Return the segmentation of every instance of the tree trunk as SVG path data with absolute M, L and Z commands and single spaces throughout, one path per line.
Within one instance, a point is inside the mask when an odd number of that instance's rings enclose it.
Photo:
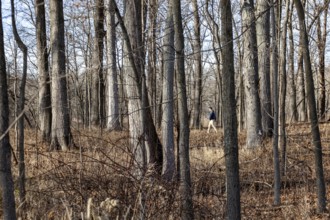
M 51 101 L 50 84 L 49 69 L 47 47 L 47 43 L 45 11 L 45 0 L 36 0 L 35 2 L 36 6 L 35 11 L 36 9 L 36 26 L 37 48 L 38 65 L 39 87 L 39 118 L 42 140 L 50 144 L 51 136 L 51 126 L 52 116 Z
M 28 50 L 26 46 L 21 39 L 18 33 L 16 25 L 14 0 L 11 0 L 11 13 L 13 32 L 15 40 L 18 46 L 23 54 L 23 72 L 21 82 L 19 89 L 19 99 L 17 109 L 18 114 L 23 113 L 25 104 L 25 89 L 27 74 L 27 55 Z M 26 193 L 25 186 L 25 170 L 24 147 L 24 113 L 18 120 L 18 140 L 19 166 L 19 175 L 18 179 L 19 191 L 19 195 L 20 203 L 23 204 L 25 203 L 25 197 Z M 24 210 L 24 208 L 21 209 Z
M 227 202 L 227 219 L 241 219 L 240 192 L 239 170 L 238 151 L 237 128 L 236 106 L 235 93 L 235 77 L 234 58 L 233 43 L 232 20 L 231 4 L 230 0 L 221 0 L 220 2 L 221 12 L 220 10 L 221 18 L 221 41 L 223 46 L 221 52 L 224 65 L 222 71 L 224 79 L 226 79 L 223 83 L 222 97 L 223 113 L 224 141 L 226 170 Z
M 174 24 L 175 40 L 176 62 L 176 76 L 178 91 L 178 120 L 180 125 L 179 136 L 179 142 L 178 144 L 180 164 L 180 184 L 179 189 L 183 200 L 181 208 L 182 208 L 181 219 L 185 220 L 189 220 L 194 219 L 194 214 L 192 198 L 191 182 L 190 171 L 189 148 L 189 123 L 187 103 L 185 72 L 185 68 L 184 39 L 182 22 L 181 11 L 181 2 L 176 0 L 171 0 L 171 4 L 173 8 L 173 16 Z
M 296 7 L 298 15 L 299 21 L 300 31 L 302 38 L 302 42 L 301 46 L 303 53 L 306 75 L 306 88 L 309 110 L 309 115 L 311 122 L 311 130 L 314 148 L 315 158 L 315 163 L 316 183 L 318 202 L 318 212 L 323 213 L 326 209 L 326 189 L 323 171 L 322 148 L 318 123 L 317 111 L 316 104 L 314 86 L 312 69 L 309 48 L 309 44 L 308 35 L 306 30 L 305 17 L 305 12 L 300 0 L 294 0 Z
M 243 30 L 243 46 L 244 50 L 243 61 L 243 67 L 242 71 L 245 78 L 246 109 L 246 114 L 247 118 L 246 123 L 247 131 L 247 135 L 246 148 L 255 148 L 259 146 L 261 141 L 262 130 L 261 125 L 261 118 L 260 101 L 258 91 L 258 63 L 257 48 L 256 35 L 254 11 L 254 5 L 253 0 L 247 0 L 249 1 L 242 0 L 241 3 L 242 8 Z
M 271 7 L 272 29 L 272 62 L 273 84 L 273 106 L 274 116 L 273 147 L 273 153 L 274 175 L 274 205 L 280 205 L 281 201 L 280 196 L 281 180 L 280 171 L 279 152 L 278 148 L 279 120 L 279 94 L 278 89 L 279 91 L 278 84 L 278 48 L 277 29 L 276 25 L 278 21 L 277 21 L 275 13 L 275 6 Z
M 273 127 L 272 114 L 271 107 L 272 107 L 271 103 L 271 99 L 270 74 L 270 51 L 269 47 L 270 43 L 270 14 L 268 9 L 269 7 L 269 0 L 257 0 L 257 15 L 258 17 L 256 23 L 257 38 L 258 50 L 258 68 L 260 80 L 260 100 L 261 106 L 262 126 L 263 134 L 266 136 L 271 136 Z
M 200 32 L 200 23 L 199 12 L 198 1 L 196 0 L 191 1 L 193 5 L 194 25 L 193 50 L 194 54 L 194 63 L 195 79 L 196 85 L 195 83 L 194 97 L 193 118 L 192 117 L 193 123 L 193 128 L 198 129 L 200 128 L 201 111 L 202 85 L 202 56 L 201 51 L 202 45 L 201 47 Z
M 67 87 L 65 61 L 65 50 L 64 27 L 63 4 L 63 0 L 50 0 L 50 11 L 51 43 L 50 43 L 52 51 L 51 50 L 52 60 L 52 89 L 51 94 L 52 100 L 52 137 L 50 150 L 61 148 L 63 150 L 68 150 L 73 143 L 72 137 L 70 129 L 70 121 L 68 105 L 67 92 Z
M 287 56 L 286 58 L 287 44 L 287 27 L 289 15 L 290 4 L 290 0 L 286 0 L 286 5 L 285 7 L 286 11 L 281 36 L 281 44 L 279 44 L 283 47 L 281 49 L 280 62 L 281 68 L 280 73 L 281 71 L 280 90 L 280 111 L 279 109 L 280 115 L 280 142 L 282 154 L 282 166 L 281 173 L 284 177 L 286 170 L 286 127 L 285 129 L 286 123 L 286 95 L 287 79 L 286 62 Z M 278 10 L 282 10 L 281 8 Z
M 4 44 L 4 40 L 2 17 L 2 3 L 0 0 L 0 135 L 0 171 L 1 169 L 0 178 L 0 182 L 2 198 L 2 218 L 5 220 L 15 220 L 16 218 L 15 200 L 14 193 L 14 185 L 11 168 L 11 147 L 9 139 L 9 129 L 8 131 L 9 123 L 9 108 L 8 93 L 7 80 L 6 65 Z
M 95 0 L 94 24 L 95 34 L 94 40 L 93 63 L 92 81 L 93 87 L 91 91 L 92 96 L 91 105 L 92 103 L 91 110 L 92 110 L 91 115 L 91 123 L 94 125 L 100 125 L 102 128 L 105 124 L 105 107 L 104 109 L 105 101 L 105 95 L 103 67 L 103 50 L 104 44 L 103 46 L 104 30 L 104 0 Z
M 321 24 L 321 19 L 322 18 L 318 17 L 317 22 L 317 33 L 319 56 L 319 88 L 320 86 L 319 93 L 319 98 L 318 102 L 319 108 L 319 114 L 320 120 L 324 120 L 326 115 L 326 92 L 325 71 L 325 53 L 327 38 L 327 19 L 329 4 L 329 2 L 325 2 L 323 27 L 322 31 Z
M 289 53 L 289 58 L 288 56 L 289 64 L 289 74 L 288 72 L 290 90 L 289 101 L 289 111 L 291 114 L 292 120 L 297 123 L 298 119 L 297 101 L 296 86 L 296 81 L 295 83 L 296 78 L 294 70 L 294 40 L 293 35 L 292 18 L 293 12 L 292 14 L 293 9 L 293 5 L 292 3 L 289 18 L 288 29 L 289 27 L 289 46 L 290 44 Z
M 165 30 L 164 47 L 164 57 L 163 55 L 164 63 L 163 96 L 163 109 L 162 126 L 163 148 L 163 158 L 162 175 L 164 180 L 168 181 L 172 181 L 174 176 L 175 170 L 174 145 L 174 98 L 173 94 L 174 86 L 174 63 L 175 59 L 174 40 L 173 16 L 171 4 L 168 8 Z
M 107 21 L 107 56 L 108 64 L 107 68 L 108 86 L 108 108 L 107 129 L 110 130 L 121 130 L 119 118 L 120 117 L 119 112 L 119 102 L 118 83 L 118 79 L 116 63 L 116 36 L 115 17 L 115 13 L 114 6 L 112 0 L 108 0 L 107 5 L 108 5 L 107 16 L 106 15 Z
M 305 82 L 304 64 L 302 47 L 299 47 L 298 52 L 298 90 L 298 107 L 297 105 L 299 116 L 299 121 L 300 121 L 304 122 L 307 121 L 307 116 L 306 101 Z M 302 45 L 302 33 L 300 33 L 299 41 L 299 45 Z

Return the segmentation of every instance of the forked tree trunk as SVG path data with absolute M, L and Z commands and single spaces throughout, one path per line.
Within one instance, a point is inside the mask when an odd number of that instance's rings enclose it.
M 300 0 L 294 0 L 298 15 L 299 21 L 300 31 L 302 38 L 302 42 L 301 46 L 303 53 L 306 75 L 306 86 L 309 111 L 309 115 L 311 122 L 311 130 L 314 148 L 315 158 L 315 163 L 316 183 L 318 202 L 317 207 L 317 211 L 322 214 L 326 209 L 326 189 L 323 171 L 322 148 L 318 123 L 317 110 L 316 103 L 314 86 L 312 69 L 309 48 L 309 44 L 308 35 L 306 30 L 305 17 L 305 12 Z
M 15 220 L 16 218 L 15 200 L 14 191 L 14 185 L 11 168 L 11 147 L 9 139 L 9 109 L 8 92 L 7 81 L 6 64 L 4 44 L 4 39 L 2 17 L 2 4 L 1 0 L 0 1 L 0 171 L 0 181 L 2 200 L 2 211 L 3 209 L 2 218 L 5 220 Z
M 63 0 L 50 0 L 50 14 L 51 40 L 52 70 L 52 89 L 51 93 L 52 101 L 52 136 L 50 150 L 54 150 L 59 148 L 62 150 L 68 150 L 73 143 L 70 127 L 70 119 L 68 106 L 67 91 L 66 69 L 65 52 L 64 27 L 63 4 Z
M 16 24 L 15 11 L 15 7 L 14 0 L 11 0 L 11 14 L 13 30 L 14 37 L 17 44 L 23 54 L 23 72 L 20 86 L 19 87 L 19 100 L 17 106 L 17 110 L 18 114 L 22 114 L 24 110 L 25 102 L 25 89 L 27 74 L 27 56 L 28 51 L 27 47 L 23 42 L 20 37 L 17 30 Z M 22 210 L 24 210 L 25 197 L 26 193 L 25 186 L 25 175 L 24 142 L 24 113 L 18 120 L 18 140 L 19 166 L 19 175 L 18 179 L 19 191 L 19 198 L 22 205 Z
M 237 126 L 235 91 L 235 79 L 234 56 L 233 42 L 232 21 L 231 3 L 230 0 L 220 0 L 221 28 L 221 45 L 223 46 L 221 52 L 224 65 L 222 71 L 224 79 L 226 79 L 223 83 L 222 97 L 223 113 L 224 140 L 226 171 L 227 201 L 227 219 L 241 219 L 240 192 L 239 170 L 238 151 Z
M 257 48 L 255 23 L 254 9 L 254 5 L 253 0 L 241 0 L 243 25 L 243 55 L 243 64 L 242 72 L 245 78 L 246 117 L 247 138 L 246 143 L 246 148 L 255 148 L 260 146 L 261 140 L 262 131 L 261 122 L 261 118 L 260 101 L 258 91 L 258 61 Z
M 52 115 L 51 100 L 50 85 L 49 68 L 47 48 L 46 22 L 45 15 L 45 0 L 35 0 L 36 20 L 36 28 L 37 46 L 38 74 L 39 82 L 38 80 L 39 86 L 39 120 L 41 133 L 43 141 L 50 143 L 51 137 L 51 125 Z

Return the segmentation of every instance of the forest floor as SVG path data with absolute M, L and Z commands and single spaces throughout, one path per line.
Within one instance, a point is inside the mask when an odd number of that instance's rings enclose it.
M 111 219 L 122 219 L 144 215 L 146 219 L 179 219 L 181 199 L 177 189 L 177 185 L 165 183 L 149 174 L 143 179 L 136 179 L 132 173 L 132 153 L 128 147 L 129 137 L 127 132 L 103 132 L 94 130 L 90 131 L 79 129 L 73 131 L 74 140 L 79 149 L 65 152 L 49 152 L 46 145 L 42 144 L 38 133 L 34 130 L 26 130 L 26 182 L 27 196 L 25 206 L 17 205 L 22 214 L 23 219 L 85 219 L 89 215 L 95 217 L 102 216 Z M 273 206 L 273 166 L 272 139 L 265 140 L 260 148 L 255 150 L 245 150 L 245 132 L 239 133 L 239 148 L 241 199 L 242 219 L 330 219 L 330 213 L 317 214 L 316 209 L 317 204 L 315 175 L 314 156 L 309 124 L 300 123 L 287 126 L 287 150 L 286 173 L 281 180 L 281 205 Z M 192 130 L 190 137 L 190 155 L 194 210 L 196 219 L 224 219 L 226 215 L 225 171 L 222 132 L 208 134 L 205 130 Z M 319 124 L 322 137 L 324 171 L 327 188 L 327 198 L 330 198 L 330 123 Z M 17 180 L 18 166 L 14 159 L 13 166 L 15 180 Z M 15 150 L 14 133 L 11 133 L 12 146 Z M 15 194 L 18 199 L 18 186 L 15 184 Z M 141 201 L 145 201 L 145 209 L 141 210 Z

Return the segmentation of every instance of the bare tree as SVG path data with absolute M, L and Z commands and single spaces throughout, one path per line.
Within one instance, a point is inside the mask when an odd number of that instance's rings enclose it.
M 254 10 L 254 4 L 253 0 L 241 0 L 242 13 L 243 39 L 243 65 L 242 69 L 245 80 L 246 109 L 246 119 L 247 135 L 246 148 L 254 148 L 259 146 L 260 144 L 262 132 L 261 123 L 261 118 L 260 101 L 258 91 L 258 62 L 257 49 L 256 34 Z
M 162 175 L 165 180 L 169 181 L 173 180 L 175 170 L 174 147 L 174 98 L 173 94 L 174 86 L 174 64 L 175 60 L 174 39 L 174 34 L 172 6 L 169 3 L 168 8 L 166 23 L 165 27 L 164 50 L 163 60 L 164 64 L 163 95 L 163 108 L 162 125 L 163 147 L 163 158 Z
M 195 88 L 194 95 L 193 116 L 192 121 L 193 119 L 193 128 L 197 129 L 200 128 L 201 113 L 202 83 L 202 57 L 201 50 L 202 46 L 201 43 L 200 22 L 199 9 L 198 2 L 197 0 L 193 0 L 192 2 L 193 6 L 194 26 L 193 48 L 194 56 L 194 60 L 195 82 Z
M 233 38 L 232 23 L 231 0 L 220 0 L 221 8 L 220 12 L 221 16 L 221 34 L 222 50 L 221 50 L 223 62 L 222 70 L 224 79 L 227 79 L 223 83 L 222 99 L 223 111 L 224 140 L 225 154 L 227 189 L 227 211 L 228 219 L 241 219 L 240 192 L 239 170 L 238 153 L 237 126 L 235 91 L 235 76 L 234 61 Z
M 104 85 L 103 62 L 103 52 L 104 42 L 103 44 L 105 34 L 104 29 L 104 0 L 95 0 L 94 24 L 95 34 L 94 40 L 93 61 L 92 81 L 93 87 L 91 93 L 92 100 L 91 101 L 91 123 L 94 125 L 99 125 L 102 127 L 104 126 L 105 116 L 105 90 Z
M 36 26 L 37 48 L 38 67 L 39 87 L 39 120 L 41 133 L 43 141 L 50 143 L 51 137 L 51 125 L 52 117 L 51 100 L 50 85 L 49 68 L 47 46 L 46 21 L 45 16 L 45 0 L 35 0 Z
M 23 42 L 20 37 L 17 30 L 16 24 L 15 7 L 14 0 L 11 0 L 11 15 L 13 30 L 14 37 L 17 44 L 23 54 L 23 71 L 22 76 L 21 83 L 19 87 L 19 100 L 17 106 L 17 111 L 19 115 L 24 111 L 25 101 L 25 89 L 27 73 L 27 56 L 28 51 L 27 47 Z M 19 195 L 20 203 L 24 205 L 26 192 L 25 187 L 25 170 L 24 147 L 24 118 L 23 116 L 18 119 L 18 140 L 19 166 Z
M 306 30 L 305 17 L 305 13 L 304 9 L 300 0 L 294 0 L 295 5 L 297 10 L 299 21 L 300 30 L 302 39 L 300 47 L 302 48 L 303 53 L 304 63 L 306 74 L 306 88 L 309 110 L 309 115 L 311 122 L 311 130 L 314 148 L 315 158 L 315 163 L 316 183 L 318 202 L 318 206 L 317 210 L 321 213 L 326 210 L 326 189 L 323 171 L 322 148 L 318 123 L 316 103 L 314 87 L 314 83 L 311 62 L 309 48 L 309 42 L 308 35 Z
M 60 148 L 63 150 L 68 150 L 73 143 L 70 127 L 70 119 L 68 105 L 67 92 L 67 88 L 65 54 L 64 26 L 63 5 L 63 0 L 50 0 L 50 29 L 51 39 L 50 46 L 51 44 L 52 66 L 52 89 L 51 93 L 52 101 L 52 137 L 50 149 L 52 150 Z
M 270 42 L 270 19 L 269 0 L 257 0 L 257 4 L 256 8 L 257 13 L 256 28 L 257 35 L 258 53 L 258 68 L 260 80 L 260 101 L 261 105 L 262 125 L 263 134 L 267 136 L 271 136 L 272 134 L 273 121 L 272 120 L 271 102 L 270 71 L 270 48 L 269 50 Z
M 108 83 L 107 81 L 108 89 L 108 108 L 107 129 L 112 130 L 120 130 L 119 111 L 119 103 L 118 82 L 118 78 L 116 60 L 116 32 L 115 15 L 115 11 L 114 6 L 112 0 L 108 0 L 107 3 L 108 8 L 106 13 L 107 29 L 107 65 L 108 63 L 107 69 L 107 73 Z
M 181 11 L 181 2 L 176 0 L 171 0 L 170 3 L 172 5 L 173 11 L 174 28 L 175 36 L 176 65 L 176 77 L 178 93 L 178 120 L 180 124 L 178 134 L 179 132 L 179 143 L 178 141 L 179 156 L 180 164 L 179 162 L 180 189 L 180 193 L 183 199 L 182 204 L 182 210 L 181 219 L 187 220 L 194 219 L 191 184 L 190 170 L 189 149 L 189 124 L 187 102 L 186 84 L 185 75 L 185 64 L 184 43 L 184 39 L 182 22 Z
M 278 83 L 279 79 L 278 74 L 278 37 L 277 24 L 278 22 L 276 18 L 275 11 L 275 4 L 271 9 L 272 39 L 272 62 L 273 84 L 273 109 L 274 115 L 273 144 L 272 142 L 273 148 L 273 153 L 274 175 L 274 205 L 279 205 L 281 202 L 280 197 L 281 179 L 280 170 L 279 151 L 278 146 L 279 126 L 279 88 Z
M 0 167 L 1 171 L 0 176 L 0 181 L 2 197 L 2 201 L 3 219 L 8 220 L 15 220 L 16 218 L 15 200 L 14 193 L 14 185 L 11 168 L 11 147 L 9 139 L 9 129 L 8 131 L 9 123 L 9 109 L 8 94 L 7 79 L 5 54 L 4 45 L 4 40 L 2 16 L 2 3 L 0 0 L 0 135 L 1 133 L 0 142 Z

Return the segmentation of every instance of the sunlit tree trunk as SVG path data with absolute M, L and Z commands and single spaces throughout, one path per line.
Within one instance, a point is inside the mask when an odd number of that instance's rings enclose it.
M 306 89 L 308 102 L 309 112 L 308 110 L 311 123 L 311 130 L 314 148 L 315 160 L 316 187 L 317 189 L 318 204 L 317 211 L 323 213 L 326 209 L 326 189 L 323 171 L 322 148 L 318 123 L 317 110 L 316 103 L 314 86 L 312 69 L 309 48 L 309 43 L 308 34 L 306 30 L 305 17 L 305 12 L 300 0 L 294 0 L 295 5 L 297 10 L 299 21 L 300 32 L 302 37 L 302 43 L 300 46 L 303 52 L 304 63 L 306 74 Z
M 4 43 L 3 25 L 2 18 L 2 4 L 1 0 L 0 1 L 0 170 L 1 168 L 0 176 L 0 180 L 2 199 L 2 218 L 5 220 L 15 220 L 16 218 L 15 200 L 14 193 L 14 185 L 11 168 L 11 147 L 9 139 L 9 110 L 8 91 L 7 82 L 6 63 Z
M 221 45 L 223 46 L 221 52 L 224 65 L 222 71 L 224 80 L 223 83 L 222 99 L 223 111 L 224 143 L 225 152 L 226 174 L 227 198 L 227 219 L 241 219 L 240 192 L 239 170 L 238 151 L 237 126 L 236 108 L 235 91 L 235 80 L 234 57 L 233 41 L 232 20 L 231 4 L 230 0 L 220 0 L 221 28 Z
M 257 48 L 255 23 L 254 9 L 254 5 L 253 0 L 241 0 L 243 27 L 243 63 L 242 72 L 245 78 L 246 118 L 247 137 L 246 144 L 246 148 L 255 148 L 259 146 L 261 142 L 262 129 L 261 124 L 261 118 L 260 101 L 258 91 L 258 61 Z
M 50 44 L 52 49 L 51 51 L 52 59 L 51 66 L 52 64 L 52 89 L 51 94 L 52 100 L 52 127 L 51 144 L 50 149 L 52 150 L 60 148 L 63 150 L 67 150 L 73 145 L 73 141 L 70 128 L 70 121 L 68 105 L 67 92 L 67 82 L 65 68 L 66 63 L 65 58 L 65 50 L 64 27 L 63 4 L 63 0 L 50 0 L 50 24 L 51 32 L 50 30 L 51 40 Z

